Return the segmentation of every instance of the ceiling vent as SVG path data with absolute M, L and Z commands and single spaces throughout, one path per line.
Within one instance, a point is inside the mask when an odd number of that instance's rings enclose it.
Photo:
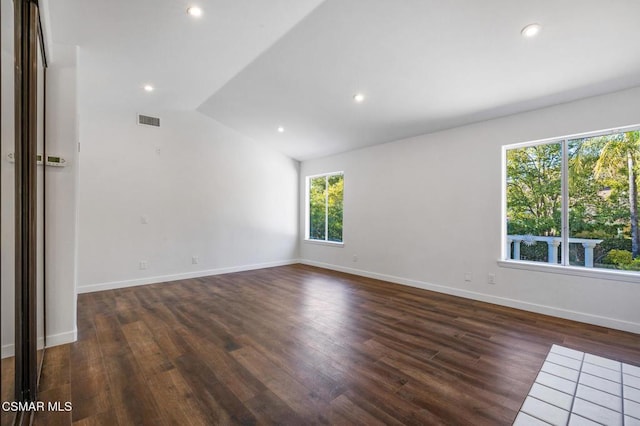
M 160 118 L 139 114 L 138 115 L 138 121 L 137 121 L 139 125 L 151 126 L 156 127 L 160 127 Z

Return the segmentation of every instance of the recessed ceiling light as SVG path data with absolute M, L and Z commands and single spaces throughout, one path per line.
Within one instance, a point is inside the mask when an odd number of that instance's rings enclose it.
M 278 132 L 283 133 L 285 129 L 283 128 L 285 127 L 279 126 L 277 129 Z
M 537 35 L 541 29 L 541 25 L 536 23 L 534 23 L 526 26 L 522 29 L 521 34 L 526 38 L 531 38 Z
M 353 96 L 354 101 L 358 103 L 360 103 L 364 101 L 365 97 L 363 94 L 359 93 Z
M 154 89 L 155 88 L 151 85 L 148 84 L 144 86 L 144 90 L 148 92 L 152 92 Z
M 203 12 L 202 9 L 196 6 L 192 6 L 187 9 L 187 13 L 192 16 L 195 17 L 201 17 Z

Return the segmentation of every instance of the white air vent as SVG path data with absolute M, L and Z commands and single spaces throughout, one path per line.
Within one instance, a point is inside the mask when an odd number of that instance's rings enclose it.
M 151 126 L 156 127 L 160 127 L 160 118 L 139 114 L 138 115 L 138 124 L 141 125 Z

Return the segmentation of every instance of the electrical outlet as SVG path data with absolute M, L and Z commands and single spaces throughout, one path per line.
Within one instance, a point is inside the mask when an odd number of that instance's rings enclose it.
M 143 260 L 142 259 L 139 263 L 139 269 L 142 270 L 146 270 L 147 268 L 147 261 Z
M 358 257 L 357 255 L 353 255 L 353 262 L 358 262 Z
M 472 274 L 469 272 L 465 272 L 464 276 L 464 280 L 467 282 L 471 282 L 472 280 Z
M 192 259 L 192 264 L 194 264 L 194 265 L 199 263 L 199 257 L 197 256 L 193 256 Z
M 148 217 L 146 215 L 142 215 L 140 218 L 140 223 L 143 224 L 148 224 Z
M 490 273 L 489 275 L 488 273 L 487 280 L 488 284 L 494 285 L 495 283 L 495 275 L 494 273 Z

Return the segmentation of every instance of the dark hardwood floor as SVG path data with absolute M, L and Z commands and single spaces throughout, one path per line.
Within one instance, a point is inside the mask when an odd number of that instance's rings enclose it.
M 72 401 L 73 412 L 37 413 L 36 425 L 82 425 L 347 424 L 417 424 L 496 425 L 512 423 L 552 343 L 640 365 L 640 336 L 392 284 L 301 265 L 282 267 L 79 295 L 77 343 L 47 349 L 40 394 L 44 401 Z
M 0 385 L 0 401 L 4 402 L 7 401 L 12 401 L 14 398 L 15 361 L 15 357 L 9 357 L 1 360 L 0 367 L 1 374 Z M 13 424 L 15 420 L 16 414 L 10 411 L 0 410 L 0 425 L 5 426 Z

